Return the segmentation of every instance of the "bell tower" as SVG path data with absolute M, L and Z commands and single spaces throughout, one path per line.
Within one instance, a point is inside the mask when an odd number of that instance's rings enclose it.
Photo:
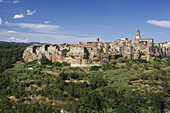
M 99 38 L 96 38 L 96 42 L 99 42 Z
M 140 30 L 138 28 L 137 30 L 135 39 L 140 39 Z

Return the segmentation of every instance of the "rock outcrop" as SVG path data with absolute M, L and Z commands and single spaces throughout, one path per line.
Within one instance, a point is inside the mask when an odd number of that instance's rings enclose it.
M 23 57 L 26 62 L 29 62 L 35 60 L 39 60 L 43 54 L 44 55 L 49 59 L 49 60 L 63 62 L 67 62 L 73 64 L 97 64 L 102 61 L 102 62 L 106 62 L 112 59 L 117 59 L 115 58 L 122 57 L 132 59 L 143 59 L 149 61 L 151 61 L 158 57 L 159 58 L 166 57 L 170 57 L 170 42 L 166 43 L 154 43 L 152 38 L 140 38 L 140 33 L 138 29 L 137 32 L 135 39 L 133 40 L 125 38 L 119 39 L 115 41 L 109 42 L 103 42 L 99 41 L 99 38 L 97 38 L 96 42 L 91 42 L 81 43 L 81 42 L 74 44 L 71 45 L 66 43 L 62 44 L 54 45 L 56 44 L 49 45 L 45 44 L 41 46 L 36 44 L 31 46 L 27 47 L 23 54 Z

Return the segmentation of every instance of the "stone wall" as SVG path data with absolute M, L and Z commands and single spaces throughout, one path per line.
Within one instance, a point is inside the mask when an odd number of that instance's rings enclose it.
M 115 59 L 121 56 L 125 58 L 132 59 L 143 59 L 149 61 L 151 61 L 158 57 L 158 58 L 169 57 L 170 57 L 170 42 L 164 43 L 155 43 L 154 44 L 153 39 L 149 38 L 141 39 L 141 38 L 133 40 L 127 38 L 123 38 L 115 41 L 109 42 L 100 42 L 98 38 L 96 42 L 90 42 L 82 43 L 80 42 L 76 44 L 72 44 L 72 45 L 64 43 L 65 44 L 54 45 L 56 44 L 49 45 L 45 44 L 41 46 L 39 45 L 32 45 L 26 48 L 26 49 L 23 54 L 23 57 L 26 62 L 29 62 L 35 60 L 39 60 L 43 54 L 50 60 L 54 61 L 53 62 L 57 61 L 62 62 L 67 62 L 74 66 L 78 65 L 81 66 L 92 65 L 100 63 L 102 61 L 106 62 L 112 59 Z

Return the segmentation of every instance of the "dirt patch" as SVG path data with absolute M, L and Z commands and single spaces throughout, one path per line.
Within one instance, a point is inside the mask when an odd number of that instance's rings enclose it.
M 65 80 L 66 83 L 70 82 L 79 83 L 87 82 L 87 84 L 89 84 L 88 80 Z
M 16 102 L 19 100 L 15 97 L 13 96 L 7 97 L 12 100 L 10 101 Z

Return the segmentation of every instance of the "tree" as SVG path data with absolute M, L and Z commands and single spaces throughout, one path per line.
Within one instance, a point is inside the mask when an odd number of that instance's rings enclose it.
M 52 64 L 52 61 L 48 59 L 45 55 L 42 55 L 41 59 L 40 60 L 40 61 L 42 65 L 49 64 L 49 65 Z
M 160 62 L 158 61 L 154 61 L 153 60 L 152 65 L 155 69 L 160 69 Z
M 91 66 L 90 69 L 90 71 L 97 71 L 102 67 L 100 66 Z

